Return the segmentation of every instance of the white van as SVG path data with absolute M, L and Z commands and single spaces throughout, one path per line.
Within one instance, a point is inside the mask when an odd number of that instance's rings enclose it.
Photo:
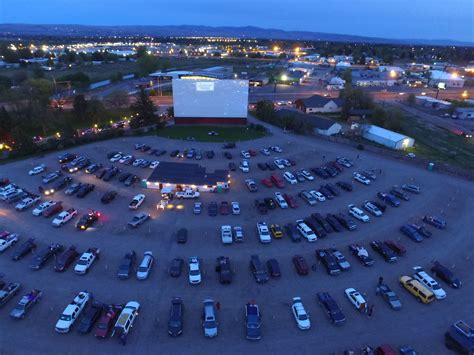
M 308 240 L 308 242 L 315 242 L 317 239 L 317 237 L 311 228 L 302 220 L 298 220 L 297 219 L 296 224 L 297 229 L 302 236 Z

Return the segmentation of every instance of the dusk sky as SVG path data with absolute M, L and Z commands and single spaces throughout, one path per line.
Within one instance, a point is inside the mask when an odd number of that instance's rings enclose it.
M 423 39 L 450 39 L 474 42 L 474 0 L 301 0 L 297 1 L 279 0 L 192 0 L 170 1 L 146 0 L 0 0 L 0 23 L 29 23 L 107 25 L 174 25 L 245 26 L 249 25 L 267 28 L 275 28 L 287 30 L 303 30 L 390 38 Z

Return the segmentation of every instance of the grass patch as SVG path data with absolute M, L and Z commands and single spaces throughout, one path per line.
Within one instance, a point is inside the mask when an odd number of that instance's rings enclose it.
M 157 136 L 174 139 L 186 139 L 189 137 L 193 137 L 196 141 L 209 142 L 226 142 L 235 141 L 233 142 L 251 140 L 264 137 L 267 133 L 259 131 L 248 126 L 242 127 L 198 126 L 170 126 L 158 130 L 154 132 Z M 214 130 L 219 135 L 212 136 L 207 133 Z

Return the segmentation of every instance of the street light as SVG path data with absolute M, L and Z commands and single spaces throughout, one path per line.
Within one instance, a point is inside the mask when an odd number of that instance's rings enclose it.
M 281 80 L 283 81 L 287 81 L 288 80 L 288 76 L 284 74 L 281 76 Z
M 464 99 L 468 98 L 468 94 L 467 90 L 464 90 L 462 94 L 462 98 Z

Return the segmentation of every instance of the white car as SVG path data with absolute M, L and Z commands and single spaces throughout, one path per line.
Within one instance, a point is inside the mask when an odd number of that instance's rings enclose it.
M 369 185 L 371 183 L 369 179 L 368 179 L 364 176 L 356 172 L 354 172 L 353 175 L 354 180 L 355 180 L 365 185 Z
M 281 153 L 283 152 L 282 148 L 281 148 L 278 146 L 272 146 L 268 148 L 270 149 L 277 153 Z
M 280 208 L 285 209 L 289 207 L 287 202 L 284 198 L 282 194 L 279 192 L 275 192 L 275 199 Z
M 311 174 L 308 170 L 303 169 L 302 171 L 301 169 L 301 173 L 305 178 L 306 180 L 310 181 L 314 181 L 315 178 Z
M 274 162 L 275 166 L 280 169 L 284 169 L 285 167 L 285 165 L 281 159 L 275 159 Z
M 189 283 L 192 284 L 200 284 L 201 282 L 201 274 L 200 265 L 199 261 L 197 257 L 190 257 L 189 260 Z
M 121 158 L 119 160 L 120 163 L 124 163 L 129 160 L 133 158 L 131 155 L 127 155 L 125 156 L 124 156 Z
M 432 291 L 436 298 L 437 299 L 445 299 L 447 295 L 444 289 L 440 286 L 438 282 L 432 278 L 429 274 L 424 271 L 422 267 L 418 266 L 416 266 L 412 269 L 414 269 L 415 273 L 413 276 L 414 278 L 427 288 Z
M 86 291 L 81 291 L 73 300 L 64 310 L 60 318 L 56 323 L 55 330 L 60 333 L 65 333 L 69 332 L 71 327 L 84 309 L 88 303 L 88 302 L 92 300 L 92 294 Z
M 287 171 L 283 174 L 284 179 L 289 183 L 292 184 L 297 184 L 298 182 L 296 178 L 291 172 Z
M 129 206 L 130 209 L 138 209 L 139 207 L 143 202 L 145 198 L 145 195 L 143 194 L 139 194 L 135 196 L 130 203 Z
M 251 157 L 250 153 L 247 151 L 242 150 L 241 153 L 242 157 L 245 159 L 250 159 Z
M 366 210 L 374 216 L 379 217 L 383 215 L 383 212 L 374 204 L 370 201 L 365 201 L 363 207 Z
M 235 201 L 231 203 L 232 209 L 232 214 L 235 215 L 239 215 L 241 211 L 240 208 L 239 202 L 235 202 Z
M 248 173 L 250 169 L 249 164 L 250 163 L 246 160 L 244 160 L 239 164 L 239 168 L 242 172 L 247 173 Z
M 233 240 L 232 235 L 232 229 L 230 225 L 224 225 L 222 226 L 221 227 L 221 239 L 223 244 L 232 244 Z
M 269 229 L 266 223 L 264 222 L 257 222 L 257 232 L 261 243 L 270 243 L 271 241 L 271 237 Z
M 0 188 L 0 194 L 5 194 L 11 191 L 17 190 L 18 186 L 14 184 L 9 184 L 5 186 Z
M 19 235 L 15 233 L 9 233 L 0 238 L 0 252 L 2 252 L 11 247 L 16 243 L 18 242 L 18 237 Z
M 364 298 L 360 292 L 353 288 L 346 288 L 344 292 L 349 300 L 354 306 L 358 311 L 365 312 L 367 309 L 367 302 Z
M 112 162 L 116 162 L 119 161 L 123 157 L 122 153 L 118 153 L 116 154 L 109 159 L 111 163 Z
M 135 167 L 137 167 L 144 162 L 144 159 L 138 158 L 140 159 L 137 159 L 131 164 Z
M 34 205 L 40 201 L 40 196 L 34 195 L 33 195 L 25 198 L 16 205 L 15 208 L 18 211 L 23 211 Z
M 32 211 L 32 214 L 35 216 L 41 216 L 44 211 L 55 203 L 54 201 L 50 200 L 42 203 Z
M 321 192 L 313 190 L 312 190 L 308 192 L 310 193 L 310 194 L 320 202 L 324 202 L 326 199 L 326 198 Z
M 42 173 L 44 171 L 45 171 L 46 166 L 43 164 L 40 165 L 35 167 L 28 172 L 28 175 L 32 176 L 35 175 Z
M 260 151 L 263 155 L 268 156 L 270 155 L 270 151 L 269 150 L 264 148 L 265 149 L 261 149 Z
M 138 267 L 136 274 L 137 279 L 140 280 L 144 280 L 148 278 L 154 261 L 153 253 L 150 251 L 146 251 L 142 260 Z
M 74 268 L 74 272 L 77 274 L 82 275 L 86 274 L 92 265 L 99 257 L 100 249 L 96 248 L 90 248 L 80 256 L 80 258 Z
M 77 210 L 73 208 L 61 212 L 54 218 L 52 222 L 53 226 L 58 227 L 60 227 L 65 224 L 69 221 L 75 216 L 77 215 Z
M 369 222 L 371 218 L 360 209 L 355 206 L 354 204 L 349 204 L 351 205 L 348 205 L 349 210 L 349 214 L 350 214 L 355 218 L 365 223 Z
M 150 165 L 149 166 L 150 169 L 154 169 L 161 163 L 158 161 L 152 161 Z
M 310 329 L 311 325 L 310 321 L 309 316 L 304 307 L 302 301 L 300 297 L 293 297 L 293 302 L 291 307 L 293 315 L 299 329 L 304 330 Z

